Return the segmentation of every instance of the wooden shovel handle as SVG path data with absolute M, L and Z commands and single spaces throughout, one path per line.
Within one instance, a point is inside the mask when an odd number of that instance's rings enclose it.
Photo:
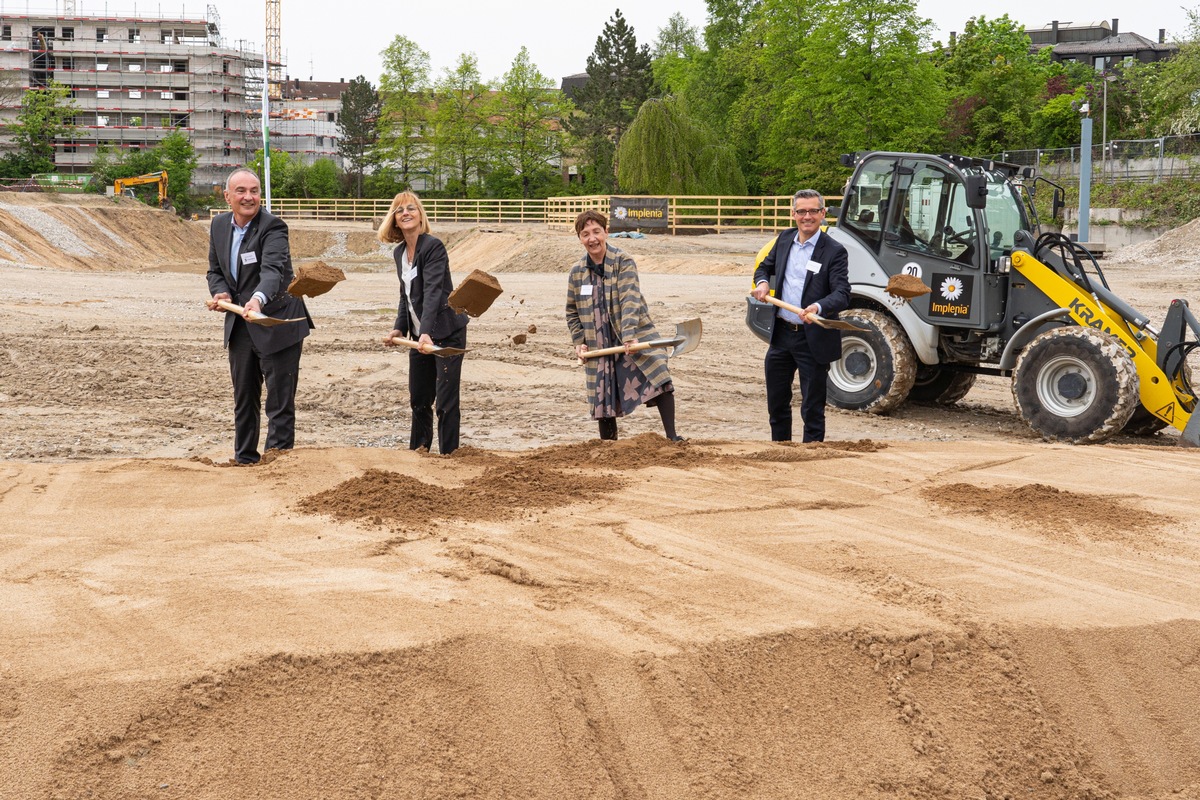
M 585 359 L 627 352 L 623 345 L 604 348 L 597 350 L 590 350 L 583 353 L 581 357 Z M 644 350 L 649 349 L 653 346 L 653 342 L 639 342 L 628 347 L 630 352 L 638 352 Z
M 245 315 L 246 311 L 244 307 L 224 300 L 218 300 L 217 305 L 224 310 L 237 314 L 241 316 Z M 267 315 L 257 312 L 251 312 L 251 319 L 258 319 L 265 318 Z
M 418 351 L 424 354 L 430 354 L 439 349 L 434 345 L 427 345 L 405 337 L 391 337 L 390 341 L 394 344 L 404 346 Z M 425 349 L 427 347 L 430 349 Z
M 803 320 L 809 315 L 807 311 L 799 307 L 781 300 L 768 294 L 764 299 L 767 302 L 778 307 L 796 314 Z

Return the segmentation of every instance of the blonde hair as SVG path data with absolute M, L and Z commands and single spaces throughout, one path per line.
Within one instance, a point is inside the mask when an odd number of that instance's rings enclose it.
M 421 233 L 428 234 L 431 230 L 426 212 L 418 196 L 411 191 L 402 191 L 393 198 L 388 211 L 377 231 L 377 238 L 383 243 L 396 243 L 404 240 L 404 236 L 395 223 L 395 213 L 398 208 L 409 203 L 415 204 L 419 213 Z

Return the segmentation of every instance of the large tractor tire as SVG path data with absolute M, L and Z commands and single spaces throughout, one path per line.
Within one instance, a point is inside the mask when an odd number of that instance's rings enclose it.
M 909 394 L 909 400 L 916 403 L 948 406 L 956 403 L 965 397 L 976 381 L 977 375 L 973 373 L 956 371 L 936 366 L 921 365 L 917 368 L 915 382 Z
M 867 330 L 863 331 L 844 331 L 842 335 L 842 358 L 831 365 L 828 384 L 828 401 L 839 408 L 885 414 L 893 410 L 906 400 L 915 380 L 917 359 L 913 348 L 900 325 L 892 318 L 880 312 L 866 309 L 852 309 L 840 314 L 840 318 Z
M 1013 392 L 1020 414 L 1030 427 L 1045 439 L 1079 444 L 1100 442 L 1121 431 L 1140 404 L 1138 375 L 1132 360 L 1118 340 L 1109 334 L 1087 327 L 1066 326 L 1044 332 L 1033 339 L 1018 358 L 1013 374 Z

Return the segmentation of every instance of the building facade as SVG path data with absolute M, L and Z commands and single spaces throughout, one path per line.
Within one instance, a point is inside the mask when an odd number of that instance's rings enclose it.
M 343 168 L 343 160 L 337 148 L 340 133 L 338 126 L 341 110 L 341 97 L 350 85 L 343 80 L 336 82 L 302 80 L 289 78 L 282 83 L 281 99 L 278 110 L 271 109 L 271 147 L 285 151 L 300 163 L 311 164 L 321 158 L 332 160 L 339 168 Z
M 76 109 L 74 137 L 56 143 L 56 171 L 68 174 L 88 172 L 99 145 L 122 151 L 153 147 L 174 130 L 184 131 L 194 146 L 200 161 L 192 182 L 197 189 L 221 185 L 231 168 L 245 163 L 260 146 L 260 103 L 264 57 L 242 46 L 225 47 L 215 9 L 211 5 L 206 19 L 74 16 L 4 13 L 0 20 L 0 71 L 9 89 L 0 110 L 0 142 L 6 141 L 5 128 L 16 119 L 22 91 L 60 83 L 69 89 Z
M 1035 48 L 1052 48 L 1052 59 L 1059 62 L 1077 62 L 1089 64 L 1098 71 L 1106 72 L 1124 63 L 1139 62 L 1146 63 L 1167 59 L 1176 53 L 1179 46 L 1165 41 L 1166 29 L 1159 29 L 1156 42 L 1139 34 L 1119 32 L 1119 19 L 1115 18 L 1111 20 L 1084 24 L 1062 23 L 1056 20 L 1042 28 L 1025 30 Z

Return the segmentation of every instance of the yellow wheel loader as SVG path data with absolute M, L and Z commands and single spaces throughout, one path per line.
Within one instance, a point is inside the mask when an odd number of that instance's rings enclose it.
M 1040 234 L 1033 199 L 1036 189 L 1049 188 L 1053 216 L 1062 208 L 1063 190 L 1026 167 L 961 156 L 868 151 L 842 156 L 842 164 L 853 169 L 835 226 L 825 232 L 848 248 L 852 306 L 839 317 L 866 330 L 842 332 L 842 359 L 831 366 L 828 401 L 840 408 L 887 413 L 906 401 L 950 404 L 965 397 L 979 373 L 1010 378 L 1018 413 L 1044 439 L 1076 443 L 1098 443 L 1116 434 L 1149 435 L 1170 425 L 1181 432 L 1181 443 L 1200 447 L 1200 418 L 1191 367 L 1200 357 L 1200 325 L 1184 299 L 1173 300 L 1160 327 L 1111 291 L 1097 260 L 1084 248 L 1057 233 Z M 901 274 L 918 278 L 931 292 L 908 300 L 887 293 L 888 281 Z M 746 320 L 756 335 L 766 338 L 757 314 L 767 313 L 751 298 Z

